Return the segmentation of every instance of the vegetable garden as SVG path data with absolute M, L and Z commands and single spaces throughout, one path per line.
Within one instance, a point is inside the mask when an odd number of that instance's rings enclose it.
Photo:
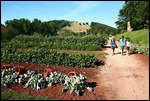
M 7 87 L 9 87 L 11 83 L 12 84 L 17 83 L 22 84 L 26 83 L 25 84 L 24 88 L 26 88 L 30 86 L 33 90 L 37 89 L 36 90 L 44 89 L 47 86 L 51 86 L 55 84 L 62 84 L 65 86 L 62 88 L 62 92 L 64 92 L 68 90 L 70 90 L 72 94 L 72 92 L 75 92 L 78 96 L 79 94 L 79 93 L 85 89 L 87 89 L 92 92 L 92 88 L 90 87 L 88 87 L 88 83 L 86 82 L 86 78 L 81 74 L 78 75 L 80 76 L 75 75 L 71 76 L 68 76 L 60 72 L 53 72 L 48 76 L 46 78 L 42 77 L 42 74 L 38 73 L 38 74 L 33 71 L 28 70 L 27 72 L 22 75 L 18 75 L 15 73 L 16 67 L 14 67 L 12 68 L 4 69 L 1 74 L 1 85 L 3 85 Z
M 88 35 L 83 37 L 75 36 L 69 36 L 65 37 L 61 36 L 46 36 L 44 37 L 39 35 L 27 36 L 23 35 L 19 35 L 14 38 L 9 42 L 1 44 L 1 60 L 2 64 L 9 64 L 14 64 L 17 62 L 19 63 L 23 63 L 23 65 L 26 69 L 26 72 L 22 74 L 17 74 L 15 73 L 16 67 L 18 65 L 13 65 L 12 68 L 4 69 L 2 71 L 2 65 L 1 66 L 1 85 L 5 86 L 8 88 L 12 87 L 15 84 L 22 84 L 24 89 L 30 87 L 31 85 L 32 90 L 41 90 L 56 85 L 62 85 L 61 88 L 61 93 L 65 92 L 69 90 L 71 93 L 75 93 L 79 96 L 87 90 L 89 90 L 92 94 L 93 88 L 95 86 L 91 86 L 89 82 L 87 82 L 88 78 L 84 75 L 88 75 L 91 76 L 94 71 L 90 74 L 86 74 L 86 69 L 95 68 L 99 66 L 104 64 L 104 62 L 96 58 L 95 54 L 76 53 L 58 52 L 54 49 L 62 49 L 83 50 L 99 50 L 105 45 L 107 40 L 106 35 L 105 37 L 99 36 L 94 36 Z M 27 69 L 28 67 L 25 66 L 25 64 L 39 64 L 53 70 L 52 71 L 51 74 L 46 77 L 43 77 L 42 71 L 45 69 L 41 68 L 31 67 L 34 69 Z M 62 66 L 62 69 L 67 66 L 66 73 L 60 72 L 62 70 L 59 70 L 51 69 L 58 66 Z M 70 72 L 79 70 L 76 70 L 81 68 L 83 72 L 74 72 L 78 74 L 76 74 L 71 76 L 66 75 Z M 69 68 L 73 68 L 70 71 Z M 36 72 L 39 71 L 40 69 L 40 73 Z M 36 68 L 37 71 L 35 71 L 35 68 Z M 48 66 L 53 67 L 51 68 Z
M 87 35 L 83 37 L 77 36 L 48 36 L 50 37 L 44 36 L 46 37 L 39 35 L 31 35 L 33 36 L 25 35 L 21 35 L 17 36 L 10 41 L 12 42 L 4 43 L 2 44 L 1 47 L 6 48 L 30 48 L 35 47 L 42 48 L 59 49 L 64 49 L 81 50 L 99 50 L 105 45 L 107 41 L 107 37 L 105 35 L 101 36 L 103 35 L 96 36 L 92 35 Z

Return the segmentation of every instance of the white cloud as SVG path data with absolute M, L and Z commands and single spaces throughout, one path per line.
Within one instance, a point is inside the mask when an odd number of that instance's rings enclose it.
M 93 21 L 93 20 L 90 16 L 86 14 L 86 12 L 94 7 L 101 6 L 99 5 L 103 2 L 86 1 L 75 1 L 72 3 L 76 6 L 75 9 L 74 9 L 71 11 L 70 11 L 66 14 L 58 18 L 61 19 L 69 19 L 67 20 L 72 19 L 74 19 L 79 20 L 83 22 L 88 21 L 86 20 Z
M 49 1 L 41 1 L 42 3 L 53 6 L 57 6 L 57 5 Z
M 49 1 L 40 1 L 43 3 L 47 5 L 54 6 L 56 10 L 57 9 L 62 9 L 66 11 L 70 11 L 64 7 L 61 7 L 57 5 L 57 2 Z M 58 1 L 58 3 L 59 3 L 59 2 Z
M 20 10 L 24 10 L 22 8 L 17 6 L 12 6 Z
M 85 17 L 90 21 L 94 21 L 93 18 L 86 13 L 84 13 Z
M 3 2 L 11 4 L 14 2 L 12 1 L 1 1 Z
M 72 10 L 68 9 L 64 4 L 63 8 L 62 6 L 58 6 L 58 4 L 61 2 L 46 1 L 41 1 L 41 3 L 51 6 L 55 6 L 53 7 L 64 11 L 66 14 L 65 14 L 61 16 L 57 16 L 55 15 L 56 18 L 61 19 L 72 20 L 70 19 L 75 20 L 85 21 L 89 20 L 89 21 L 93 20 L 90 16 L 86 14 L 86 16 L 84 13 L 89 10 L 93 8 L 94 7 L 100 6 L 99 5 L 103 2 L 87 1 L 77 1 L 69 2 L 65 2 L 66 5 L 71 3 L 76 7 Z M 49 11 L 44 10 L 42 10 L 48 14 L 51 14 L 47 12 Z
M 82 12 L 90 9 L 93 7 L 94 7 L 98 6 L 97 2 L 91 1 L 74 1 L 74 3 L 77 7 L 77 9 L 75 9 L 80 11 L 78 12 Z

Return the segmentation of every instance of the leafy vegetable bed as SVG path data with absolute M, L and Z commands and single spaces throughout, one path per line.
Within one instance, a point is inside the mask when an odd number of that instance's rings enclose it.
M 45 37 L 36 35 L 28 36 L 24 35 L 20 35 L 18 36 L 17 36 L 9 42 L 7 43 L 2 43 L 1 47 L 6 48 L 6 47 L 13 48 L 31 48 L 35 47 L 42 48 L 59 49 L 65 49 L 82 50 L 99 50 L 105 45 L 107 41 L 107 37 L 103 35 L 99 36 L 89 35 L 83 37 L 77 36 L 55 36 Z
M 103 62 L 96 59 L 96 56 L 93 54 L 81 54 L 83 53 L 70 54 L 63 52 L 57 52 L 54 50 L 49 50 L 51 51 L 44 49 L 38 49 L 38 48 L 26 50 L 18 50 L 9 48 L 7 49 L 5 48 L 4 50 L 2 47 L 1 52 L 1 61 L 4 62 L 16 61 L 26 63 L 37 63 L 45 65 L 49 65 L 51 64 L 64 66 L 81 67 L 95 67 L 99 65 L 103 64 Z
M 2 70 L 1 75 L 1 85 L 3 85 L 7 87 L 8 87 L 12 84 L 17 83 L 22 84 L 26 83 L 25 84 L 24 88 L 26 88 L 30 86 L 34 91 L 35 89 L 38 90 L 43 89 L 48 86 L 51 86 L 56 84 L 60 84 L 64 85 L 63 90 L 62 88 L 62 92 L 64 92 L 68 90 L 70 90 L 71 93 L 74 92 L 78 95 L 81 93 L 79 92 L 84 92 L 85 88 L 86 89 L 92 92 L 93 90 L 92 88 L 88 86 L 88 82 L 86 82 L 86 77 L 85 77 L 81 74 L 78 75 L 80 76 L 74 75 L 75 76 L 70 76 L 70 77 L 60 72 L 53 72 L 47 77 L 45 78 L 41 75 L 43 74 L 37 73 L 33 71 L 28 70 L 27 72 L 22 75 L 17 75 L 15 72 L 15 68 L 17 67 L 12 67 L 14 68 L 10 68 Z

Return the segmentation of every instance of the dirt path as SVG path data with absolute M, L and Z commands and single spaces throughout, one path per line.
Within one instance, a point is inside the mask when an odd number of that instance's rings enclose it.
M 100 79 L 100 86 L 103 86 L 106 99 L 111 100 L 148 100 L 149 98 L 149 61 L 143 61 L 145 62 L 140 61 L 137 57 L 137 54 L 132 54 L 128 56 L 127 55 L 121 56 L 121 54 L 117 54 L 113 56 L 112 55 L 112 50 L 109 48 L 108 48 L 104 51 L 110 54 L 106 56 L 106 64 L 105 66 L 100 68 L 99 74 L 97 75 Z M 115 53 L 121 52 L 119 47 L 115 50 Z M 119 46 L 119 44 L 117 41 L 117 45 Z M 109 44 L 108 45 L 109 47 Z

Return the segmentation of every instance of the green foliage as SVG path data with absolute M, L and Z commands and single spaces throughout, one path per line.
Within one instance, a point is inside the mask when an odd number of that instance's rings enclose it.
M 23 82 L 26 83 L 24 87 L 25 88 L 29 87 L 30 85 L 33 90 L 37 89 L 36 90 L 44 89 L 47 85 L 50 86 L 54 85 L 55 84 L 63 84 L 64 86 L 62 90 L 62 92 L 66 92 L 64 91 L 69 90 L 72 92 L 70 93 L 74 92 L 78 94 L 76 95 L 79 95 L 79 93 L 84 91 L 84 89 L 86 89 L 92 92 L 93 90 L 92 88 L 88 86 L 88 82 L 86 82 L 86 77 L 82 76 L 84 75 L 79 74 L 79 76 L 76 75 L 72 76 L 68 76 L 60 72 L 52 72 L 48 77 L 44 78 L 43 79 L 42 74 L 37 74 L 33 71 L 28 70 L 27 72 L 22 75 L 19 75 L 15 74 L 15 68 L 10 68 L 12 69 L 6 69 L 1 72 L 2 76 L 1 74 L 1 85 L 3 85 L 9 87 L 8 85 L 15 83 L 17 83 L 19 81 L 19 83 Z M 18 81 L 18 78 L 17 77 L 20 77 Z
M 122 36 L 123 34 L 125 37 L 125 38 L 129 37 L 130 38 L 132 42 L 134 42 L 142 44 L 149 44 L 149 30 L 147 29 L 143 29 L 145 30 L 140 30 L 136 31 L 128 32 L 122 34 L 118 34 L 116 37 L 116 39 L 120 39 Z
M 89 25 L 87 21 L 86 24 L 87 25 Z
M 43 22 L 40 22 L 42 21 L 38 19 L 34 19 L 33 21 L 30 21 L 30 20 L 23 18 L 19 19 L 8 20 L 4 23 L 7 25 L 5 26 L 14 30 L 17 30 L 19 34 L 24 35 L 30 35 L 34 33 L 39 33 L 44 36 L 51 36 L 64 35 L 65 32 L 65 35 L 74 35 L 76 34 L 72 32 L 74 31 L 63 29 L 61 29 L 67 26 L 71 26 L 71 24 L 74 23 L 66 20 L 55 20 Z M 82 36 L 86 34 L 93 34 L 97 35 L 98 33 L 110 35 L 109 34 L 115 35 L 116 33 L 116 29 L 106 25 L 102 24 L 96 23 L 96 26 L 94 22 L 92 22 L 91 27 L 92 28 L 86 31 L 88 32 L 78 33 L 77 35 L 83 34 L 80 36 Z M 83 25 L 88 25 L 88 23 L 83 23 Z M 81 26 L 81 23 L 80 24 Z
M 65 81 L 63 85 L 64 85 L 63 90 L 62 88 L 62 92 L 67 92 L 65 91 L 70 90 L 71 93 L 75 92 L 77 95 L 80 95 L 80 92 L 84 92 L 85 88 L 86 89 L 92 92 L 94 90 L 90 87 L 88 87 L 88 82 L 86 82 L 86 77 L 82 76 L 84 75 L 79 74 L 79 76 L 76 75 L 68 77 L 68 76 L 65 77 Z
M 3 85 L 7 87 L 9 87 L 11 83 L 12 84 L 17 83 L 22 83 L 23 77 L 22 75 L 17 75 L 15 72 L 15 67 L 11 68 L 10 68 L 3 70 L 2 69 L 1 76 L 1 85 Z
M 117 34 L 117 30 L 115 28 L 108 26 L 107 25 L 94 22 L 92 22 L 90 26 L 91 26 L 91 29 L 87 30 L 88 35 L 89 34 L 93 34 L 97 35 L 99 33 L 103 35 L 116 35 Z
M 56 26 L 57 24 L 57 29 L 60 29 L 66 26 L 71 26 L 71 22 L 66 20 L 54 20 L 50 21 L 47 21 L 47 23 L 51 23 L 51 22 L 55 24 Z
M 31 22 L 30 20 L 23 18 L 19 19 L 8 20 L 5 22 L 6 26 L 6 27 L 16 30 L 20 31 L 19 32 L 19 34 L 23 34 L 30 35 L 33 33 L 41 33 L 43 35 L 48 35 L 53 36 L 57 35 L 57 31 L 61 28 L 65 27 L 66 26 L 70 26 L 71 24 L 71 22 L 64 20 L 56 20 L 44 22 L 41 22 L 41 20 L 35 19 Z
M 17 36 L 10 41 L 12 42 L 6 43 L 1 44 L 1 47 L 10 48 L 31 48 L 35 47 L 42 48 L 61 49 L 65 49 L 82 50 L 98 50 L 100 49 L 106 44 L 107 40 L 107 36 L 103 35 L 96 36 L 92 35 L 87 35 L 83 37 L 77 36 L 51 36 L 51 37 L 35 35 L 30 36 L 24 35 L 21 35 Z
M 117 26 L 118 31 L 126 30 L 127 28 L 127 22 L 130 21 L 131 25 L 131 26 L 135 32 L 135 30 L 138 30 L 145 28 L 148 28 L 149 26 L 149 1 L 126 1 L 122 9 L 120 9 L 119 14 L 119 16 L 118 21 L 114 22 L 118 25 Z
M 19 35 L 18 30 L 13 29 L 11 28 L 5 27 L 5 26 L 1 24 L 1 42 L 8 41 L 9 41 L 14 37 L 17 35 Z
M 31 23 L 31 21 L 27 19 L 23 18 L 19 19 L 18 21 L 18 19 L 8 20 L 5 22 L 6 26 L 6 27 L 18 30 L 19 32 L 19 34 L 24 34 L 31 35 L 29 34 L 33 33 Z
M 42 76 L 42 74 L 36 74 L 34 75 L 35 74 L 31 75 L 24 87 L 24 88 L 28 88 L 26 87 L 31 86 L 31 87 L 34 91 L 36 89 L 37 90 L 44 89 L 46 86 L 46 81 Z
M 37 33 L 41 33 L 43 35 L 48 35 L 53 36 L 57 35 L 57 31 L 56 26 L 53 22 L 47 23 L 48 22 L 44 22 L 40 24 L 39 28 L 39 32 Z
M 25 92 L 21 93 L 20 93 L 13 91 L 2 91 L 1 94 L 1 100 L 54 100 L 54 99 L 46 97 L 44 97 L 32 96 L 26 92 L 25 94 Z
M 133 51 L 139 53 L 143 53 L 149 55 L 149 30 L 148 29 L 145 29 L 136 31 L 128 32 L 122 34 L 118 34 L 116 37 L 117 41 L 118 40 L 123 36 L 121 35 L 125 36 L 125 38 L 129 37 L 132 42 L 131 49 Z M 136 43 L 140 43 L 142 45 L 134 44 Z
M 34 48 L 36 49 L 23 50 L 9 49 L 3 49 L 2 47 L 1 52 L 1 61 L 5 61 L 9 62 L 12 61 L 16 61 L 26 63 L 24 62 L 31 63 L 39 63 L 44 65 L 48 65 L 52 64 L 57 65 L 69 66 L 76 67 L 94 67 L 101 64 L 100 62 L 100 61 L 97 60 L 94 54 L 84 54 L 80 53 L 74 54 L 70 54 L 63 52 L 57 52 L 53 50 L 49 50 L 51 51 L 44 49 L 40 49 Z M 100 64 L 96 64 L 99 63 L 100 63 Z
M 31 78 L 30 77 L 35 75 L 35 71 L 33 71 L 27 70 L 26 73 L 23 74 L 23 76 L 27 79 Z
M 143 53 L 147 55 L 149 55 L 149 44 L 142 45 L 132 44 L 131 46 L 131 50 L 138 53 L 139 54 Z
M 53 72 L 49 75 L 49 76 L 45 78 L 47 83 L 48 83 L 48 86 L 51 86 L 55 84 L 63 84 L 65 81 L 65 77 L 68 76 L 60 72 L 55 72 L 57 71 Z

